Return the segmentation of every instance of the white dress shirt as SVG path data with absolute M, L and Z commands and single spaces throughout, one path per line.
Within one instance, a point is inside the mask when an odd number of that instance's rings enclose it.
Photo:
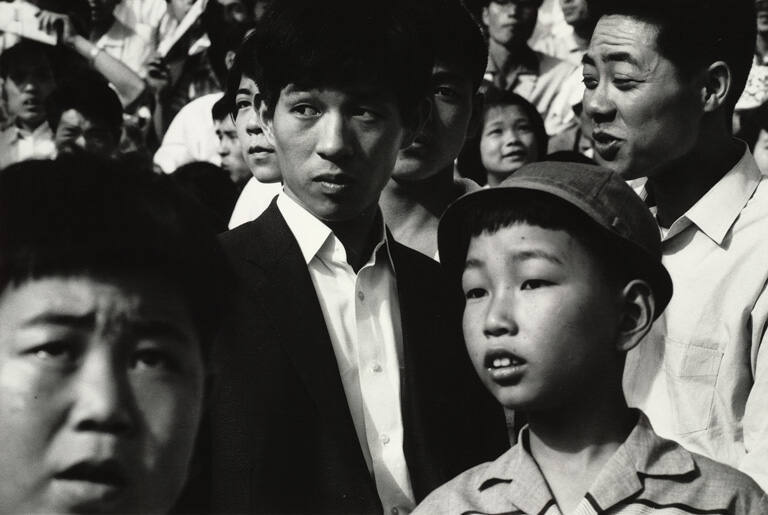
M 404 435 L 400 401 L 400 376 L 402 364 L 402 331 L 395 272 L 383 223 L 381 227 L 381 238 L 366 264 L 356 273 L 348 263 L 344 246 L 328 227 L 283 192 L 278 195 L 277 206 L 298 243 L 309 270 L 330 336 L 349 408 L 365 460 L 374 479 L 385 513 L 409 513 L 416 506 L 403 448 Z
M 747 149 L 740 162 L 667 230 L 662 230 L 662 259 L 673 280 L 674 290 L 670 304 L 643 341 L 629 353 L 624 374 L 624 387 L 629 405 L 641 408 L 648 416 L 654 428 L 660 435 L 677 441 L 690 450 L 740 469 L 754 478 L 764 489 L 768 489 L 768 353 L 765 349 L 768 315 L 768 184 Z
M 47 159 L 55 157 L 56 152 L 52 130 L 46 121 L 32 131 L 28 131 L 13 124 L 0 132 L 0 169 L 18 162 L 31 159 Z
M 254 177 L 251 177 L 243 189 L 238 198 L 229 221 L 228 228 L 233 229 L 243 224 L 256 219 L 268 208 L 272 201 L 282 190 L 282 183 L 278 182 L 270 183 L 263 183 L 259 181 Z

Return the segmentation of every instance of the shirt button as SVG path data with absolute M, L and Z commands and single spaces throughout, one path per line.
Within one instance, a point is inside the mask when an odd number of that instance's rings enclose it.
M 398 515 L 399 513 L 399 511 L 397 507 L 393 507 L 391 510 L 391 513 L 394 515 Z
M 382 367 L 379 363 L 375 363 L 372 368 L 373 372 L 378 373 L 382 371 L 383 370 Z
M 390 441 L 390 439 L 388 435 L 384 434 L 382 435 L 381 436 L 381 442 L 385 445 L 389 443 Z
M 359 300 L 362 302 L 365 298 L 365 293 L 364 295 L 363 291 L 358 291 L 357 295 Z

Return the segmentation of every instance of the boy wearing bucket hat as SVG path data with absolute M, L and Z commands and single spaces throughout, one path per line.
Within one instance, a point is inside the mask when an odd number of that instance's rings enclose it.
M 466 300 L 462 325 L 469 354 L 481 380 L 503 406 L 525 412 L 529 424 L 522 429 L 516 445 L 496 460 L 468 470 L 431 494 L 413 513 L 631 513 L 668 509 L 681 513 L 768 513 L 768 501 L 758 486 L 741 472 L 685 450 L 682 446 L 657 436 L 643 413 L 628 407 L 621 391 L 625 354 L 639 343 L 668 302 L 672 292 L 671 279 L 661 263 L 660 240 L 654 220 L 643 203 L 616 174 L 590 165 L 546 162 L 524 166 L 498 188 L 471 193 L 456 201 L 443 216 L 438 233 L 439 251 L 445 266 L 461 284 Z

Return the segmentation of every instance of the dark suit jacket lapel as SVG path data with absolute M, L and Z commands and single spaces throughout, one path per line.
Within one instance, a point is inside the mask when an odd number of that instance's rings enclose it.
M 403 347 L 403 372 L 401 376 L 401 400 L 404 431 L 404 450 L 414 492 L 417 502 L 425 496 L 444 475 L 440 464 L 441 460 L 434 456 L 433 443 L 423 437 L 434 433 L 430 430 L 430 420 L 434 414 L 432 402 L 424 402 L 430 397 L 429 391 L 437 386 L 423 383 L 430 377 L 424 377 L 425 366 L 440 368 L 439 355 L 429 352 L 428 343 L 438 337 L 435 333 L 437 322 L 435 300 L 438 292 L 430 291 L 423 291 L 424 277 L 420 277 L 420 270 L 413 265 L 419 266 L 410 257 L 406 249 L 390 237 L 392 257 L 396 268 L 398 293 L 401 316 Z
M 264 293 L 259 296 L 272 304 L 263 306 L 278 331 L 280 342 L 317 406 L 320 416 L 338 428 L 340 440 L 349 442 L 365 468 L 364 462 L 340 377 L 334 351 L 319 302 L 307 267 L 297 242 L 274 202 L 257 222 L 264 229 L 264 234 L 255 242 L 246 259 L 263 269 L 263 283 Z

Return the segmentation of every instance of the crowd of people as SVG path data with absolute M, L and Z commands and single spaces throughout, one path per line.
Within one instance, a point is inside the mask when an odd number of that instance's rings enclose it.
M 523 514 L 676 513 L 768 514 L 768 330 L 768 0 L 22 0 L 0 2 L 0 47 L 0 381 L 0 513 L 250 513 Z

